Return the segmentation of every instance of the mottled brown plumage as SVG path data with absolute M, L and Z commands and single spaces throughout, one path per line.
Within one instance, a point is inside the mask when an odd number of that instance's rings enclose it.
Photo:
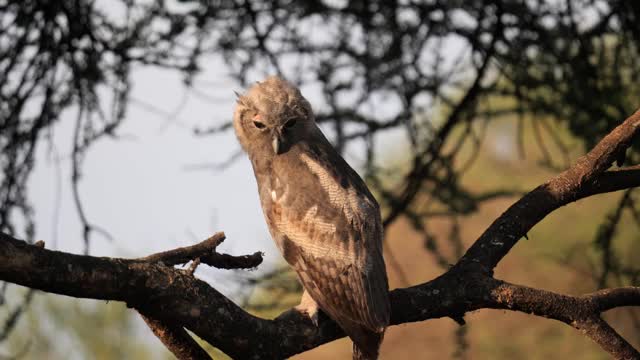
M 293 85 L 277 77 L 270 77 L 256 84 L 244 95 L 239 97 L 234 117 L 234 127 L 239 141 L 251 160 L 257 181 L 261 203 L 270 232 L 287 262 L 295 269 L 305 290 L 299 310 L 306 312 L 314 319 L 317 306 L 341 326 L 354 343 L 354 359 L 375 359 L 389 318 L 388 284 L 382 252 L 382 228 L 378 204 L 360 177 L 335 150 L 317 127 L 310 105 Z

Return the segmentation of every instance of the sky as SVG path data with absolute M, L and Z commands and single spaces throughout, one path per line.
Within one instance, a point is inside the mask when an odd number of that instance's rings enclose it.
M 181 246 L 192 245 L 219 231 L 224 231 L 228 238 L 218 250 L 238 255 L 264 251 L 266 267 L 279 263 L 280 257 L 269 236 L 260 207 L 253 172 L 246 156 L 240 156 L 225 170 L 215 170 L 213 165 L 223 163 L 240 149 L 232 130 L 213 136 L 194 136 L 193 129 L 210 127 L 230 120 L 235 106 L 235 92 L 244 90 L 226 74 L 224 64 L 211 57 L 199 78 L 204 80 L 195 82 L 196 92 L 185 88 L 178 72 L 145 67 L 132 71 L 133 89 L 125 121 L 118 131 L 119 139 L 104 138 L 91 147 L 84 162 L 80 192 L 88 220 L 111 233 L 112 242 L 99 234 L 92 236 L 89 254 L 99 256 L 139 257 Z M 36 218 L 36 239 L 44 240 L 48 247 L 80 254 L 84 249 L 81 224 L 73 202 L 71 187 L 70 135 L 76 112 L 72 109 L 64 113 L 61 126 L 54 133 L 54 147 L 40 146 L 37 164 L 29 187 Z M 202 271 L 198 272 L 207 280 L 218 280 L 229 271 Z M 232 284 L 216 283 L 216 288 L 225 292 Z

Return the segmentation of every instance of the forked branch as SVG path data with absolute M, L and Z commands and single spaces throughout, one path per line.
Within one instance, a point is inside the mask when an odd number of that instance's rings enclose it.
M 525 236 L 529 230 L 549 214 L 560 207 L 577 200 L 599 193 L 621 190 L 640 186 L 639 166 L 609 172 L 605 172 L 629 146 L 640 130 L 640 109 L 606 136 L 589 152 L 577 160 L 573 166 L 530 192 L 515 203 L 497 219 L 490 226 L 470 248 L 460 260 L 459 265 L 476 267 L 490 274 L 499 262 L 521 238 Z

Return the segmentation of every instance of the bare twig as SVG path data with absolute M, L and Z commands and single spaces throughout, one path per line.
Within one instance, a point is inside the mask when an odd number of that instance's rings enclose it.
M 194 259 L 188 270 L 187 270 L 190 275 L 193 275 L 195 272 L 198 266 L 201 262 L 200 258 L 199 257 L 195 259 Z
M 222 243 L 226 238 L 224 232 L 218 232 L 207 239 L 195 245 L 179 248 L 163 252 L 153 254 L 143 258 L 138 259 L 142 261 L 153 262 L 162 262 L 167 265 L 184 264 L 201 256 L 210 254 L 215 252 L 218 245 Z
M 139 261 L 150 262 L 161 262 L 167 265 L 187 264 L 190 261 L 198 259 L 199 263 L 201 263 L 221 269 L 249 269 L 257 267 L 262 263 L 263 255 L 260 251 L 250 255 L 235 256 L 231 255 L 218 253 L 216 250 L 217 246 L 225 240 L 225 234 L 222 232 L 218 232 L 207 239 L 195 245 L 175 249 L 168 251 L 158 253 L 145 257 L 136 259 Z

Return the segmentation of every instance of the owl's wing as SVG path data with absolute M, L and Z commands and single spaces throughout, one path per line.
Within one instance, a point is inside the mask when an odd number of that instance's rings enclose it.
M 388 284 L 382 252 L 382 229 L 378 205 L 360 178 L 327 142 L 328 149 L 323 146 L 311 147 L 297 154 L 301 162 L 297 165 L 288 164 L 288 166 L 303 166 L 307 169 L 297 169 L 294 181 L 283 185 L 272 194 L 273 200 L 269 215 L 272 232 L 287 262 L 295 268 L 304 287 L 325 312 L 343 327 L 362 326 L 372 331 L 380 332 L 388 325 L 389 316 Z
M 305 288 L 318 303 L 320 307 L 341 325 L 359 324 L 374 332 L 381 332 L 388 325 L 389 317 L 387 281 L 383 263 L 375 265 L 363 265 L 352 264 L 340 259 L 333 259 L 329 257 L 316 257 L 312 255 L 304 254 L 298 260 L 296 268 Z

